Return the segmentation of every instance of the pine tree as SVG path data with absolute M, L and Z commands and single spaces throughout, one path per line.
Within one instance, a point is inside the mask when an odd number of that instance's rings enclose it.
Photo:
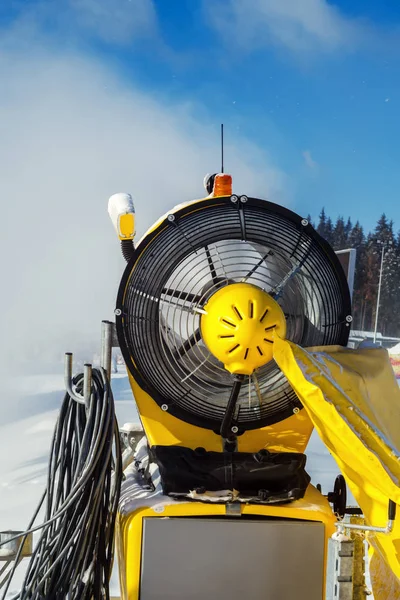
M 349 240 L 353 227 L 350 217 L 349 216 L 345 226 L 345 233 L 347 244 L 349 244 Z
M 325 210 L 323 207 L 319 216 L 319 222 L 317 227 L 317 231 L 325 240 L 326 238 L 326 217 Z
M 384 258 L 381 281 L 381 294 L 378 321 L 378 332 L 395 337 L 400 337 L 400 232 L 395 236 L 393 228 L 393 221 L 389 221 L 385 213 L 381 215 L 374 230 L 366 235 L 358 220 L 353 227 L 350 217 L 345 222 L 343 217 L 339 217 L 334 226 L 330 218 L 322 208 L 317 229 L 318 233 L 336 250 L 347 248 L 355 248 L 357 252 L 353 299 L 353 329 L 359 329 L 367 331 L 373 331 L 375 324 L 376 308 L 382 256 L 382 246 L 384 246 Z
M 330 217 L 328 217 L 325 224 L 325 235 L 323 236 L 329 244 L 330 244 L 333 248 L 335 244 L 334 235 L 334 229 L 332 221 Z
M 348 243 L 349 247 L 353 248 L 358 249 L 365 245 L 365 238 L 363 229 L 358 220 L 348 235 Z
M 372 331 L 374 326 L 375 309 L 376 305 L 378 284 L 379 270 L 378 254 L 376 246 L 376 241 L 375 236 L 371 233 L 369 233 L 367 239 L 364 262 L 365 276 L 364 286 L 362 291 L 364 298 L 364 308 L 362 318 L 362 329 Z
M 398 300 L 399 276 L 399 263 L 396 248 L 395 238 L 393 230 L 393 221 L 387 222 L 386 216 L 382 215 L 376 230 L 379 237 L 379 261 L 378 270 L 380 275 L 382 254 L 383 251 L 384 261 L 382 270 L 381 293 L 378 328 L 383 334 L 389 334 L 396 324 L 393 320 L 393 309 Z
M 334 248 L 336 250 L 341 250 L 346 248 L 347 244 L 347 236 L 345 228 L 345 223 L 343 217 L 339 216 L 337 220 L 333 230 Z
M 366 325 L 370 331 L 375 327 L 379 283 L 381 280 L 381 291 L 377 329 L 382 335 L 394 334 L 399 331 L 399 324 L 393 320 L 394 310 L 398 300 L 399 263 L 396 250 L 392 221 L 388 221 L 386 215 L 382 213 L 373 233 L 369 233 L 365 260 L 365 280 L 363 293 L 367 307 L 365 312 L 366 318 Z M 382 272 L 381 274 L 382 254 L 384 258 Z
M 348 236 L 348 247 L 356 249 L 356 254 L 355 273 L 353 295 L 353 329 L 363 329 L 363 316 L 365 308 L 365 300 L 364 289 L 366 282 L 365 256 L 366 252 L 365 243 L 365 238 L 363 229 L 358 220 Z

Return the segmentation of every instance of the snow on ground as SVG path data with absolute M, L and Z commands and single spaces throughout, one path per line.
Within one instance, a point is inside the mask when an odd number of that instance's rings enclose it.
M 392 355 L 400 355 L 400 343 L 399 343 L 393 347 L 389 349 L 389 354 Z

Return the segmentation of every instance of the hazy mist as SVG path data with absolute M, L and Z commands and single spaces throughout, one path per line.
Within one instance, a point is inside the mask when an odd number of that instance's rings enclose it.
M 1 288 L 0 301 L 1 327 L 0 350 L 1 365 L 8 371 L 20 368 L 21 361 L 47 362 L 60 357 L 66 351 L 89 350 L 99 340 L 101 319 L 113 317 L 114 302 L 124 265 L 116 236 L 107 213 L 107 199 L 113 192 L 128 191 L 134 196 L 139 236 L 159 216 L 175 204 L 204 195 L 202 180 L 206 172 L 215 172 L 219 167 L 218 123 L 204 117 L 205 123 L 196 118 L 196 106 L 180 105 L 154 98 L 113 73 L 111 68 L 77 51 L 62 51 L 36 34 L 30 40 L 18 28 L 4 33 L 0 47 L 0 194 L 2 211 L 0 223 Z M 230 131 L 226 152 L 227 165 L 234 176 L 235 191 L 281 200 L 286 178 L 257 147 Z

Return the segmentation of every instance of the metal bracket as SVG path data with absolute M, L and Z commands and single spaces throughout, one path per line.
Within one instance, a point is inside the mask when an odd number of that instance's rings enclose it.
M 138 443 L 145 435 L 144 429 L 141 424 L 133 423 L 125 423 L 119 430 L 122 444 L 126 449 L 130 449 L 133 453 L 134 452 Z
M 333 539 L 329 539 L 328 556 L 327 582 L 326 596 L 327 600 L 353 600 L 353 576 L 354 554 L 354 542 L 344 536 L 343 540 Z
M 226 515 L 228 516 L 241 517 L 241 503 L 239 502 L 229 502 L 225 505 Z
M 388 508 L 388 520 L 386 526 L 384 527 L 369 526 L 356 524 L 348 524 L 341 521 L 334 523 L 340 533 L 344 533 L 346 529 L 349 529 L 361 531 L 369 531 L 379 533 L 388 534 L 392 532 L 393 530 L 396 513 L 396 503 L 389 499 Z

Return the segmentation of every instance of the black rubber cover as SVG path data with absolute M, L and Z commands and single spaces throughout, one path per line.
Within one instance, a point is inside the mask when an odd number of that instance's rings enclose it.
M 158 463 L 164 495 L 179 495 L 188 494 L 192 491 L 202 494 L 206 492 L 226 490 L 236 490 L 244 497 L 264 503 L 285 502 L 302 498 L 310 481 L 310 477 L 305 470 L 306 456 L 300 453 L 270 453 L 264 449 L 257 453 L 227 452 L 209 452 L 202 448 L 194 450 L 185 447 L 173 446 L 153 446 L 150 450 L 152 460 Z

